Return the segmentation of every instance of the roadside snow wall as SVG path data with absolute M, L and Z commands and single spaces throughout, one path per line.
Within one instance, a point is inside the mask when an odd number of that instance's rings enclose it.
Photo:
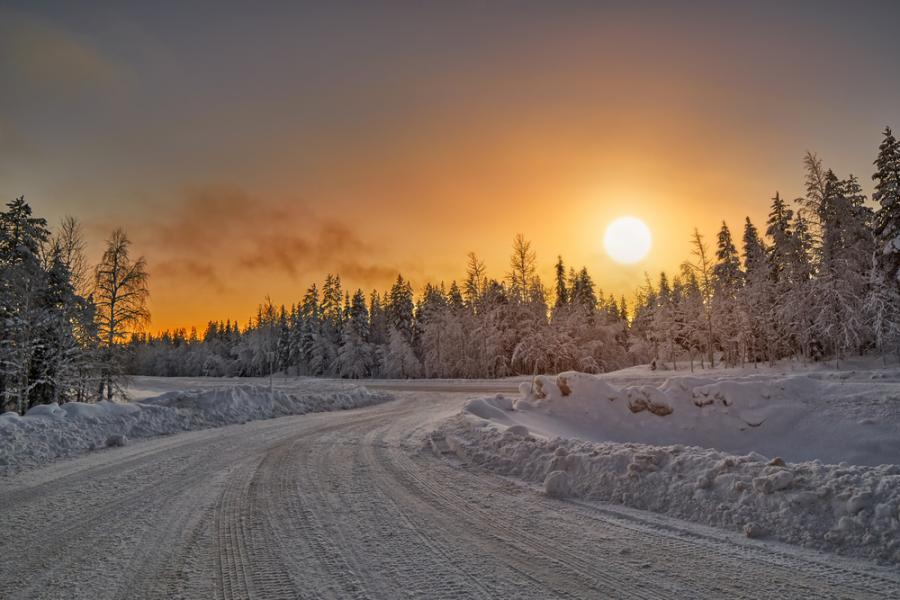
M 471 400 L 463 412 L 433 434 L 432 446 L 499 474 L 517 477 L 544 486 L 548 495 L 606 501 L 780 541 L 900 564 L 900 443 L 897 427 L 898 383 L 850 385 L 803 376 L 718 378 L 683 377 L 670 379 L 659 385 L 639 385 L 617 388 L 597 376 L 565 372 L 557 377 L 540 377 L 521 386 L 518 400 L 502 396 Z
M 817 462 L 787 463 L 755 453 L 739 456 L 713 450 L 678 445 L 659 446 L 625 443 L 594 443 L 562 438 L 546 439 L 523 434 L 521 426 L 503 432 L 486 421 L 464 416 L 453 417 L 435 435 L 462 460 L 502 475 L 517 477 L 544 486 L 550 474 L 559 471 L 568 474 L 566 496 L 605 501 L 745 533 L 750 537 L 762 537 L 840 553 L 900 564 L 900 465 L 866 466 L 828 465 Z
M 282 416 L 357 408 L 390 400 L 393 396 L 379 392 L 371 392 L 363 387 L 353 387 L 345 390 L 314 393 L 289 393 L 257 386 L 231 386 L 221 388 L 192 391 L 177 391 L 131 403 L 117 403 L 102 401 L 95 404 L 75 403 L 42 405 L 33 408 L 23 417 L 11 412 L 0 415 L 0 474 L 7 475 L 16 471 L 105 446 L 112 437 L 140 438 L 222 426 Z

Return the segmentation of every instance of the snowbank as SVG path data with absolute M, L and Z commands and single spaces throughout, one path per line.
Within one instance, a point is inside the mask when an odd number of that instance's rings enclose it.
M 191 391 L 173 391 L 137 402 L 124 404 L 102 401 L 95 404 L 74 403 L 41 405 L 33 408 L 23 417 L 11 412 L 0 415 L 0 474 L 6 475 L 18 470 L 105 446 L 112 436 L 123 436 L 127 439 L 169 434 L 177 432 L 215 427 L 274 417 L 355 408 L 375 404 L 391 399 L 389 394 L 370 391 L 360 386 L 320 392 L 288 392 L 255 386 L 229 386 Z
M 900 383 L 868 380 L 848 381 L 807 375 L 760 375 L 726 378 L 682 376 L 668 378 L 660 384 L 615 387 L 599 376 L 568 372 L 555 377 L 541 376 L 520 385 L 521 398 L 514 400 L 501 396 L 471 401 L 466 410 L 474 415 L 506 425 L 521 424 L 542 435 L 579 438 L 584 440 L 694 445 L 742 454 L 753 451 L 794 461 L 817 460 L 830 463 L 846 462 L 857 465 L 900 464 Z
M 761 537 L 900 564 L 900 465 L 867 466 L 829 465 L 818 462 L 787 463 L 755 453 L 740 456 L 698 447 L 588 442 L 561 438 L 547 439 L 499 430 L 487 421 L 459 415 L 448 422 L 435 434 L 460 458 L 503 475 L 514 476 L 545 487 L 547 495 L 606 501 L 746 533 L 749 537 Z
M 521 385 L 518 400 L 501 396 L 470 400 L 462 415 L 453 418 L 434 434 L 432 442 L 466 461 L 543 486 L 546 494 L 608 501 L 772 539 L 900 564 L 900 383 L 877 377 L 832 377 L 825 375 L 755 375 L 723 378 L 673 377 L 655 385 L 638 384 L 617 388 L 601 377 L 565 372 L 557 377 L 542 376 Z

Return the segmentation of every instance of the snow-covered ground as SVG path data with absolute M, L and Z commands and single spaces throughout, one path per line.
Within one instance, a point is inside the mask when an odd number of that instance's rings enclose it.
M 392 399 L 391 394 L 341 382 L 316 382 L 312 380 L 294 380 L 293 385 L 272 387 L 212 379 L 168 381 L 160 378 L 142 378 L 131 383 L 129 394 L 135 401 L 126 403 L 115 402 L 51 404 L 34 407 L 23 417 L 11 411 L 0 415 L 0 475 L 43 464 L 58 458 L 71 456 L 107 446 L 122 445 L 132 438 L 140 438 L 215 427 L 275 417 L 362 407 Z
M 729 370 L 696 375 L 653 372 L 640 367 L 598 377 L 573 372 L 522 383 L 517 398 L 501 394 L 469 401 L 462 415 L 452 418 L 434 435 L 466 461 L 546 486 L 549 494 L 604 500 L 769 538 L 900 564 L 900 372 L 895 369 Z
M 423 445 L 429 431 L 461 410 L 471 391 L 396 391 L 396 400 L 356 410 L 292 416 L 137 440 L 123 448 L 93 452 L 0 479 L 0 506 L 4 506 L 0 538 L 0 595 L 4 598 L 85 598 L 420 598 L 615 599 L 728 598 L 732 600 L 833 598 L 878 599 L 900 597 L 900 575 L 896 568 L 763 540 L 608 503 L 547 498 L 528 485 L 453 461 L 438 460 Z

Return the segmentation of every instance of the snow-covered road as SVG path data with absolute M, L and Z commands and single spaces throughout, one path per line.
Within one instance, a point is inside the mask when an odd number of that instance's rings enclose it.
M 4 598 L 340 598 L 900 598 L 900 574 L 871 564 L 755 540 L 653 514 L 596 503 L 552 500 L 523 485 L 436 457 L 423 450 L 421 440 L 438 419 L 459 411 L 467 394 L 406 390 L 391 402 L 358 410 L 287 417 L 139 441 L 126 447 L 100 451 L 0 480 L 0 596 Z

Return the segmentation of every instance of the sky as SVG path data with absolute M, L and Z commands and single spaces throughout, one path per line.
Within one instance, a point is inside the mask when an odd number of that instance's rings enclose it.
M 14 2 L 0 2 L 0 199 L 23 196 L 51 225 L 72 214 L 83 222 L 93 260 L 113 227 L 123 226 L 150 266 L 152 330 L 230 318 L 245 322 L 265 296 L 289 305 L 327 272 L 340 272 L 347 288 L 384 289 L 401 273 L 417 286 L 462 278 L 470 250 L 483 258 L 492 277 L 504 277 L 516 233 L 531 239 L 546 284 L 557 256 L 575 268 L 586 266 L 605 293 L 631 295 L 648 273 L 677 269 L 689 252 L 688 238 L 696 225 L 711 245 L 724 219 L 738 238 L 746 215 L 762 227 L 775 190 L 791 200 L 803 193 L 802 157 L 813 150 L 841 176 L 854 172 L 870 193 L 872 166 L 884 126 L 900 127 L 900 2 L 496 2 L 284 3 Z M 605 225 L 622 214 L 641 218 L 652 230 L 653 246 L 645 261 L 621 266 L 605 255 L 602 242 Z

